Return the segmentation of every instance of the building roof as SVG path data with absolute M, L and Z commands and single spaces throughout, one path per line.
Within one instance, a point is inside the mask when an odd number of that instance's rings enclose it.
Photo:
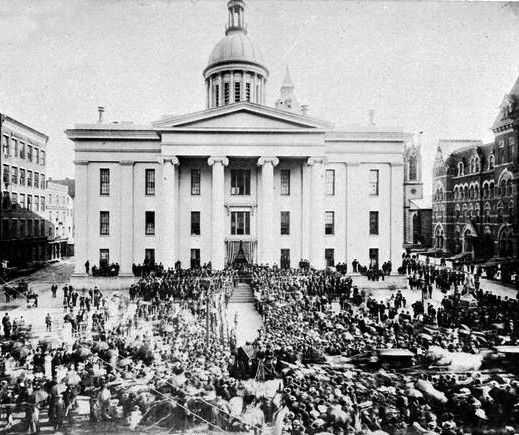
M 71 198 L 75 198 L 75 180 L 73 179 L 67 178 L 65 179 L 50 179 L 47 181 L 51 182 L 55 182 L 53 183 L 64 185 L 68 187 L 68 193 Z
M 16 125 L 21 128 L 25 129 L 38 136 L 39 136 L 46 142 L 48 141 L 49 137 L 45 134 L 9 116 L 5 114 L 0 113 L 0 117 L 2 118 L 2 121 L 8 121 L 15 125 Z
M 510 92 L 504 96 L 498 115 L 492 126 L 492 129 L 497 129 L 507 125 L 519 118 L 519 75 Z

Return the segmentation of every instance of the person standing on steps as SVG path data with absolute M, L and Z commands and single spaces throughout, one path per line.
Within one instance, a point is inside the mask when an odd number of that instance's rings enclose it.
M 90 265 L 89 261 L 88 259 L 85 263 L 85 272 L 88 276 L 89 275 Z

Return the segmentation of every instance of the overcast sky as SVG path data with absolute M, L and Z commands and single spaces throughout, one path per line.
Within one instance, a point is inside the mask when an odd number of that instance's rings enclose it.
M 423 131 L 424 181 L 428 181 L 437 140 L 441 138 L 468 138 L 492 140 L 490 129 L 504 94 L 510 90 L 519 73 L 519 4 L 492 2 L 377 2 L 248 0 L 246 11 L 249 35 L 262 50 L 270 74 L 267 90 L 267 104 L 272 105 L 278 94 L 285 67 L 289 65 L 299 101 L 310 105 L 310 115 L 332 121 L 338 126 L 367 123 L 369 108 L 376 109 L 375 122 L 379 125 L 400 127 L 411 133 Z M 107 119 L 150 123 L 165 114 L 181 114 L 203 109 L 205 102 L 202 72 L 213 47 L 223 35 L 227 16 L 226 1 L 75 0 L 49 1 L 0 0 L 0 110 L 50 135 L 48 176 L 74 177 L 73 146 L 62 131 L 80 122 L 95 122 L 97 105 L 105 105 Z

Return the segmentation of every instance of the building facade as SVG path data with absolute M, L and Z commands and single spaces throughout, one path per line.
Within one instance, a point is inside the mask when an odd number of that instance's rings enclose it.
M 23 267 L 33 262 L 46 260 L 47 230 L 48 224 L 45 219 L 46 199 L 46 157 L 48 137 L 44 134 L 6 115 L 0 115 L 0 128 L 1 148 L 0 165 L 2 169 L 2 177 L 1 182 L 2 198 L 0 212 L 1 229 L 0 234 L 0 259 L 8 261 L 9 267 Z
M 449 255 L 458 255 L 478 259 L 494 257 L 518 257 L 518 190 L 519 168 L 518 146 L 519 106 L 519 77 L 510 93 L 506 95 L 497 118 L 492 127 L 495 138 L 494 142 L 486 144 L 476 141 L 439 141 L 434 167 L 433 196 L 433 234 L 434 246 Z M 455 149 L 448 154 L 444 153 L 444 149 Z
M 296 267 L 300 259 L 307 259 L 315 267 L 320 268 L 356 259 L 363 264 L 376 266 L 390 259 L 395 266 L 401 259 L 403 236 L 403 212 L 404 146 L 410 136 L 397 129 L 384 129 L 371 126 L 336 131 L 331 124 L 308 116 L 307 107 L 296 104 L 290 77 L 284 81 L 280 98 L 274 108 L 264 105 L 268 73 L 259 50 L 248 37 L 244 22 L 244 1 L 232 0 L 228 2 L 229 18 L 225 37 L 216 45 L 203 72 L 206 90 L 206 110 L 181 116 L 166 116 L 151 125 L 140 126 L 129 123 L 106 123 L 101 109 L 98 123 L 77 125 L 66 133 L 75 144 L 76 171 L 75 236 L 76 275 L 84 273 L 84 264 L 119 263 L 121 274 L 130 274 L 133 266 L 147 259 L 172 268 L 178 260 L 184 268 L 210 262 L 213 268 L 220 269 L 233 262 L 240 251 L 250 263 Z
M 48 180 L 47 185 L 47 201 L 46 211 L 48 220 L 50 224 L 48 236 L 49 238 L 48 258 L 51 260 L 58 259 L 69 255 L 68 246 L 73 239 L 73 200 L 69 193 L 69 187 L 54 180 Z
M 426 237 L 423 230 L 428 218 L 430 209 L 424 209 L 421 204 L 423 196 L 422 165 L 420 135 L 417 140 L 410 142 L 406 145 L 404 155 L 404 245 L 405 249 L 422 248 L 429 246 L 430 237 Z

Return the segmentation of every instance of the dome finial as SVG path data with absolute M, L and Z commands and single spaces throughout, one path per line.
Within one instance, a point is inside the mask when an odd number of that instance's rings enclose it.
M 231 32 L 235 31 L 239 31 L 247 33 L 244 16 L 245 2 L 244 0 L 229 0 L 227 4 L 228 9 L 229 13 L 228 23 L 226 27 L 226 31 L 225 34 L 227 35 Z

